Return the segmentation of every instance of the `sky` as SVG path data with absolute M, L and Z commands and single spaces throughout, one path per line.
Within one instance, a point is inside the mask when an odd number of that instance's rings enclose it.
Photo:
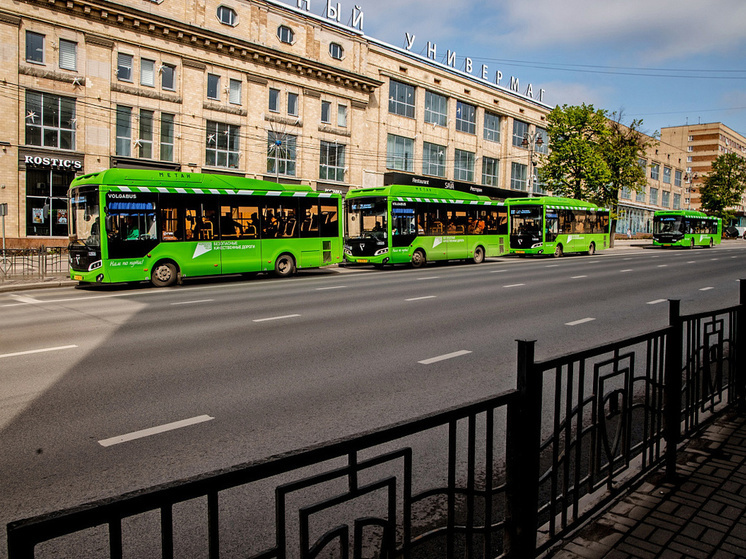
M 503 84 L 513 76 L 519 77 L 522 93 L 530 82 L 536 99 L 540 88 L 545 90 L 544 102 L 551 106 L 590 104 L 610 112 L 622 112 L 624 124 L 642 118 L 641 131 L 652 135 L 663 127 L 702 123 L 720 122 L 746 137 L 746 0 L 331 0 L 333 9 L 338 5 L 341 23 L 349 25 L 355 5 L 363 11 L 363 35 L 403 49 L 407 43 L 407 34 L 414 37 L 410 51 L 427 57 L 427 42 L 435 43 L 437 60 L 445 62 L 446 50 L 456 52 L 456 67 L 463 70 L 465 57 L 473 61 L 472 75 L 480 77 L 482 64 L 487 66 L 491 82 L 498 69 L 504 75 Z M 306 0 L 312 14 L 326 18 L 327 0 Z M 299 0 L 278 0 L 297 8 Z

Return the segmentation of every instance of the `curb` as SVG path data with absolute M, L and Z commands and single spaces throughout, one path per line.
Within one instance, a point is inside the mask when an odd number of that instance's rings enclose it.
M 24 282 L 4 284 L 0 284 L 0 293 L 7 292 L 25 290 L 32 290 L 48 288 L 61 287 L 77 286 L 79 282 L 72 280 L 66 280 L 58 280 L 44 281 L 24 283 Z

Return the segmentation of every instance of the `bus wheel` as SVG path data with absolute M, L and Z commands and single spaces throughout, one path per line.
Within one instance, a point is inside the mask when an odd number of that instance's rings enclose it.
M 474 264 L 480 264 L 484 262 L 485 256 L 485 252 L 483 247 L 479 246 L 477 246 L 474 251 L 473 260 Z
M 275 266 L 275 275 L 279 277 L 287 277 L 292 275 L 295 271 L 295 262 L 291 254 L 284 253 L 279 256 L 276 261 Z
M 151 281 L 154 286 L 159 287 L 167 287 L 173 285 L 177 279 L 177 269 L 175 264 L 171 262 L 166 261 L 157 263 L 153 268 L 151 274 Z
M 596 250 L 595 243 L 592 242 L 589 247 L 588 253 L 589 255 L 593 255 L 594 254 Z
M 557 244 L 553 256 L 556 258 L 562 257 L 563 255 L 563 249 L 561 244 Z
M 418 249 L 414 253 L 412 257 L 412 266 L 415 268 L 419 268 L 423 267 L 426 263 L 426 256 L 423 251 Z

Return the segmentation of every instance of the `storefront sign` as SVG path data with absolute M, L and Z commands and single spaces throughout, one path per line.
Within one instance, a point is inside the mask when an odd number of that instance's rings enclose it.
M 54 158 L 50 157 L 25 155 L 24 162 L 27 167 L 36 167 L 61 169 L 75 171 L 83 170 L 83 162 L 76 160 Z

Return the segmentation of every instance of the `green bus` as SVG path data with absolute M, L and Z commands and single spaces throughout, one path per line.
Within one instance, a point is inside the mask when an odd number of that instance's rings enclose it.
M 344 258 L 351 263 L 382 265 L 409 263 L 416 268 L 424 266 L 427 261 L 452 260 L 470 260 L 479 264 L 487 257 L 498 256 L 507 253 L 507 208 L 502 202 L 492 201 L 489 197 L 442 188 L 424 187 L 412 185 L 391 185 L 382 187 L 349 190 L 345 198 L 345 211 L 346 217 Z
M 610 233 L 609 210 L 588 202 L 567 198 L 546 196 L 531 198 L 511 198 L 506 200 L 510 215 L 510 254 L 523 255 L 551 255 L 558 257 L 568 253 L 584 253 L 593 254 L 598 250 L 608 248 L 610 241 Z
M 290 276 L 299 268 L 317 267 L 342 261 L 341 198 L 340 194 L 315 192 L 308 186 L 291 186 L 240 177 L 182 172 L 112 169 L 78 177 L 71 184 L 68 195 L 70 277 L 76 281 L 94 283 L 150 281 L 156 286 L 168 286 L 186 277 L 273 271 L 277 276 Z
M 708 216 L 703 212 L 688 210 L 674 210 L 670 211 L 655 211 L 653 222 L 653 246 L 670 247 L 675 246 L 692 248 L 696 246 L 702 246 L 711 247 L 721 242 L 722 234 L 722 219 Z

